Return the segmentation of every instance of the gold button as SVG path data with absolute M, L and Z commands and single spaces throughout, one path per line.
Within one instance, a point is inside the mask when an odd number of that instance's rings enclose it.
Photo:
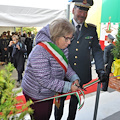
M 76 42 L 79 43 L 79 41 Z
M 73 64 L 76 65 L 76 63 Z
M 79 57 L 75 56 L 76 59 Z
M 76 50 L 77 51 L 78 51 L 77 47 Z

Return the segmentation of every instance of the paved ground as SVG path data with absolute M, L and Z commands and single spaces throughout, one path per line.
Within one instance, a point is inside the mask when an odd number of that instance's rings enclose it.
M 110 88 L 109 88 L 107 92 L 102 92 L 101 90 L 100 95 L 99 104 L 97 118 L 96 120 L 120 120 L 120 92 L 114 90 Z M 96 95 L 96 92 L 95 92 L 85 95 L 85 103 L 83 107 L 80 111 L 78 110 L 76 115 L 76 119 L 74 120 L 93 120 L 94 111 Z M 68 99 L 65 103 L 64 115 L 63 116 L 61 120 L 65 120 L 67 119 L 68 109 L 69 101 Z M 97 78 L 97 75 L 95 71 L 95 66 L 93 63 L 92 69 L 92 73 L 93 77 L 91 78 Z M 17 73 L 15 69 L 13 72 L 13 73 L 12 77 L 17 80 Z M 54 106 L 53 104 L 53 109 L 50 120 L 54 120 Z M 30 118 L 28 114 L 25 118 L 25 120 L 30 120 Z M 4 67 L 4 66 L 0 66 L 0 70 L 5 68 Z M 19 89 L 21 88 L 16 88 L 13 90 Z M 23 94 L 21 93 L 17 94 L 19 95 Z
M 120 102 L 120 93 L 116 91 L 112 91 L 114 92 L 101 92 L 100 97 L 98 110 L 97 119 L 95 120 L 120 120 L 120 106 L 119 108 Z M 80 111 L 78 110 L 77 109 L 76 119 L 74 120 L 93 120 L 94 112 L 95 103 L 96 93 L 93 95 L 88 97 L 86 94 L 86 96 L 85 103 L 83 107 Z M 69 104 L 69 100 L 67 100 L 65 104 L 64 113 L 64 114 L 61 120 L 67 120 L 68 110 Z M 54 120 L 54 108 L 52 112 L 51 119 L 49 120 Z

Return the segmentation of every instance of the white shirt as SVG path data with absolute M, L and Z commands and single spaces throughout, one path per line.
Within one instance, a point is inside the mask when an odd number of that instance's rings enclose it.
M 82 26 L 82 24 L 78 24 L 73 18 L 74 26 L 75 24 L 75 29 L 76 31 L 76 26 L 79 25 L 81 26 L 79 30 L 81 30 Z

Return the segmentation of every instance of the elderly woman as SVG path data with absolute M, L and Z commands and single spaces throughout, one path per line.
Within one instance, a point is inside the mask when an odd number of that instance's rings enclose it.
M 80 79 L 79 78 L 75 72 L 73 71 L 68 62 L 68 51 L 67 47 L 71 42 L 73 36 L 74 30 L 74 28 L 72 24 L 70 24 L 68 20 L 64 19 L 57 19 L 39 31 L 36 37 L 36 44 L 37 44 L 33 49 L 28 58 L 27 67 L 25 71 L 25 74 L 23 78 L 22 83 L 23 92 L 25 96 L 26 100 L 33 99 L 31 100 L 35 101 L 43 99 L 54 96 L 56 92 L 62 93 L 66 93 L 71 91 L 75 91 L 79 89 L 78 87 L 73 84 L 73 82 L 77 84 L 79 86 Z M 52 108 L 53 100 L 47 100 L 49 101 L 39 102 L 32 105 L 31 106 L 34 111 L 33 115 L 32 115 L 35 120 L 49 120 L 51 114 Z M 69 82 L 64 81 L 65 77 L 71 81 Z

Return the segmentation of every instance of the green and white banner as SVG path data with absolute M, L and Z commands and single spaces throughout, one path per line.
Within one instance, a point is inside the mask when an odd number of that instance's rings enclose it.
M 114 36 L 116 39 L 116 34 L 117 34 L 120 21 L 120 10 L 119 8 L 120 4 L 120 0 L 102 0 L 102 5 L 101 18 L 101 22 L 100 37 L 100 43 L 103 50 L 104 48 L 107 44 L 107 35 L 110 34 Z

